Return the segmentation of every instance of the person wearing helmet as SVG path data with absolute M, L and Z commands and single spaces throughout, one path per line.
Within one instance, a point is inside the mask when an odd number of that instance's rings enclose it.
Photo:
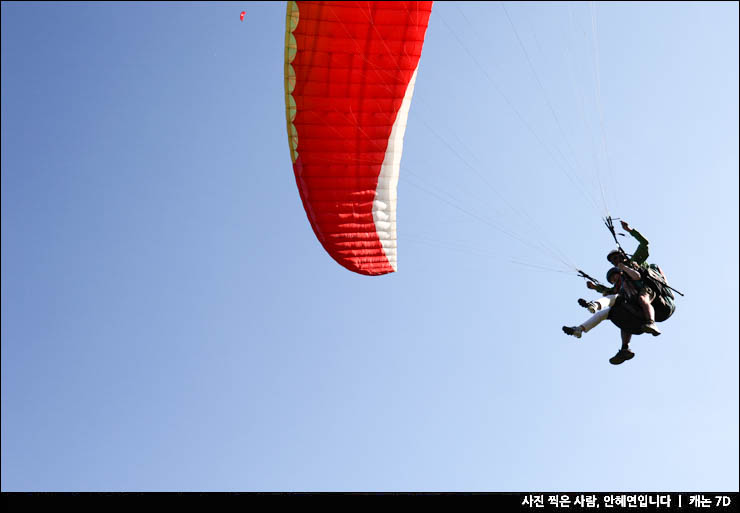
M 563 326 L 562 329 L 566 334 L 579 338 L 586 333 L 595 327 L 608 317 L 610 307 L 614 305 L 617 298 L 617 294 L 610 294 L 590 303 L 591 307 L 589 309 L 594 315 L 582 324 L 573 327 Z M 618 268 L 612 267 L 606 274 L 607 281 L 613 284 L 615 289 L 619 287 L 619 281 L 621 278 L 621 272 Z
M 612 310 L 618 299 L 618 294 L 609 294 L 592 303 L 596 305 L 594 308 L 594 315 L 580 325 L 571 327 L 565 326 L 562 327 L 563 332 L 574 337 L 579 338 L 586 333 L 595 327 L 604 320 L 610 317 Z M 620 329 L 620 333 L 622 345 L 620 349 L 609 361 L 614 365 L 618 365 L 634 357 L 634 353 L 630 350 L 629 345 L 632 335 L 630 331 L 624 329 Z M 617 267 L 613 267 L 607 272 L 606 279 L 613 286 L 612 289 L 619 290 L 626 278 L 623 275 L 623 271 Z
M 594 309 L 594 315 L 578 326 L 563 326 L 563 333 L 579 338 L 600 324 L 603 320 L 608 319 L 620 328 L 620 336 L 622 345 L 615 355 L 608 359 L 612 365 L 619 365 L 634 358 L 635 354 L 629 347 L 634 331 L 630 331 L 629 327 L 620 322 L 619 318 L 624 315 L 625 299 L 618 294 L 609 294 L 592 303 L 596 305 Z M 606 274 L 606 280 L 613 286 L 607 290 L 623 292 L 635 276 L 639 277 L 639 273 L 630 268 L 626 271 L 619 267 L 612 267 Z M 619 312 L 615 317 L 614 312 Z M 638 332 L 642 329 L 638 328 Z

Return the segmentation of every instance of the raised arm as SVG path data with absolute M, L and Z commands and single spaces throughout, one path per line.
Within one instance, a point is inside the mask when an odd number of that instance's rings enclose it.
M 636 263 L 641 264 L 645 262 L 649 256 L 649 248 L 648 250 L 649 241 L 639 232 L 635 229 L 629 227 L 628 223 L 622 221 L 621 223 L 624 230 L 634 237 L 638 242 L 638 246 L 631 259 Z

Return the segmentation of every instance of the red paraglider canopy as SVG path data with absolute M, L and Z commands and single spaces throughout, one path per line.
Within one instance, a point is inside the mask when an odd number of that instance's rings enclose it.
M 343 267 L 364 275 L 380 275 L 397 271 L 396 226 L 396 195 L 404 135 L 419 62 L 432 5 L 429 1 L 385 2 L 300 1 L 288 3 L 286 23 L 285 80 L 287 126 L 291 157 L 297 185 L 307 216 L 318 239 L 329 254 Z

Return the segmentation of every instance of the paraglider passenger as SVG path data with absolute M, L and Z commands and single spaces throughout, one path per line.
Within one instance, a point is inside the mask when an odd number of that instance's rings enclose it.
M 594 309 L 594 315 L 586 321 L 580 325 L 571 327 L 563 326 L 563 332 L 581 339 L 582 334 L 586 333 L 595 327 L 609 316 L 610 309 L 616 302 L 618 294 L 609 294 L 599 300 L 589 303 Z M 614 357 L 610 358 L 610 363 L 618 365 L 634 357 L 634 353 L 629 348 L 629 344 L 631 340 L 632 333 L 621 328 L 620 333 L 622 345 L 620 349 Z M 614 291 L 621 290 L 624 282 L 629 280 L 624 277 L 620 268 L 614 267 L 607 272 L 606 280 L 614 286 L 609 289 L 602 287 L 604 291 Z
M 618 296 L 615 292 L 607 295 L 598 300 L 590 302 L 586 305 L 584 300 L 579 300 L 579 304 L 588 308 L 594 315 L 586 321 L 580 325 L 571 327 L 563 326 L 563 333 L 579 338 L 586 333 L 595 327 L 604 320 L 608 318 L 609 310 L 615 303 Z M 603 290 L 609 292 L 615 291 L 619 288 L 620 272 L 619 268 L 611 268 L 607 273 L 607 280 L 615 286 L 609 289 L 602 287 Z M 592 285 L 592 282 L 587 282 Z

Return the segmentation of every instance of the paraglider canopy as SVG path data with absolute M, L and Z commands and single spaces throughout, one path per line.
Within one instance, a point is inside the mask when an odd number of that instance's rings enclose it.
M 316 236 L 328 253 L 340 264 L 350 270 L 365 275 L 380 275 L 396 271 L 396 196 L 404 134 L 425 34 L 433 2 L 288 2 L 286 21 L 285 81 L 287 132 L 296 183 L 308 218 Z

